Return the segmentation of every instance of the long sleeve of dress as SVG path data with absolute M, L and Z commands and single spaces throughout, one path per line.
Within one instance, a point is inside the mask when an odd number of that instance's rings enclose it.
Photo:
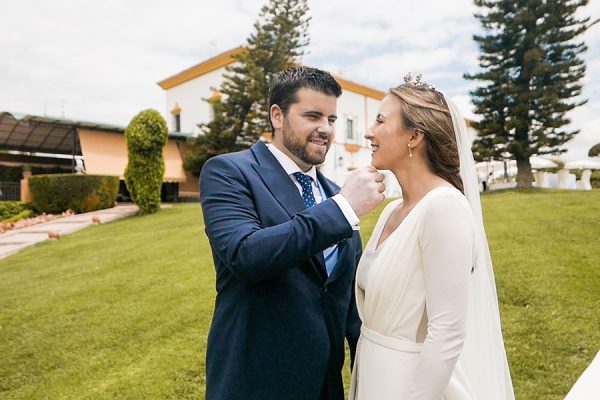
M 421 352 L 417 373 L 409 398 L 413 400 L 438 400 L 442 399 L 464 342 L 465 334 L 469 280 L 473 263 L 473 251 L 474 229 L 472 216 L 467 202 L 455 196 L 441 196 L 429 202 L 422 224 L 419 238 L 422 251 L 426 297 L 427 334 Z

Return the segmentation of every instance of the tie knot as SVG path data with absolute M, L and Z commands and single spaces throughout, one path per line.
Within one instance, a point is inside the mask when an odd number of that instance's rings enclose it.
M 300 184 L 302 188 L 311 187 L 312 187 L 312 183 L 313 179 L 308 175 L 300 172 L 296 172 L 292 174 L 294 175 L 294 176 Z

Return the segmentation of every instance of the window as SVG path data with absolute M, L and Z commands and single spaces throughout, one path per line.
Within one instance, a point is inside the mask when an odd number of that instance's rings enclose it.
M 181 132 L 181 117 L 180 119 L 181 108 L 178 103 L 179 102 L 176 102 L 174 108 L 170 111 L 173 116 L 173 127 L 175 132 Z
M 354 140 L 354 134 L 353 123 L 353 119 L 349 118 L 346 119 L 347 127 L 346 125 L 347 135 L 347 139 L 352 140 Z
M 180 113 L 178 113 L 174 115 L 174 119 L 175 131 L 177 132 L 181 132 L 181 122 Z

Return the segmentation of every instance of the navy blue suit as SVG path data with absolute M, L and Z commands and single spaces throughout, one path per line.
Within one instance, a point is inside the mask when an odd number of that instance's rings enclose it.
M 206 400 L 258 399 L 263 400 L 317 400 L 321 398 L 340 400 L 344 398 L 341 371 L 344 361 L 344 337 L 348 340 L 353 355 L 361 329 L 354 299 L 354 277 L 362 246 L 357 231 L 353 231 L 338 206 L 330 197 L 338 193 L 339 187 L 316 172 L 328 199 L 306 210 L 297 188 L 263 142 L 258 142 L 250 150 L 214 157 L 205 164 L 200 177 L 200 192 L 206 230 L 212 250 L 216 272 L 216 304 L 208 339 L 206 362 Z M 339 250 L 338 264 L 328 278 L 322 251 L 336 243 Z

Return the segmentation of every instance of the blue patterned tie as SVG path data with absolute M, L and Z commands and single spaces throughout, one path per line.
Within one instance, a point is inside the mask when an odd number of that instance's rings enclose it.
M 312 206 L 316 205 L 316 201 L 313 193 L 312 184 L 313 179 L 309 176 L 303 173 L 299 172 L 292 173 L 300 184 L 302 189 L 302 197 L 306 208 L 312 207 Z

